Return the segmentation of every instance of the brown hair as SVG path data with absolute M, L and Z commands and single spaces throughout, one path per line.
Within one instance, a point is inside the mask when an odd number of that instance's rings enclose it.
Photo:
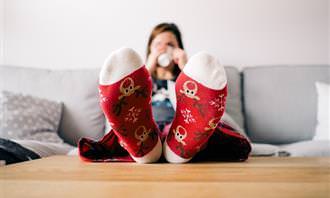
M 171 32 L 175 36 L 179 46 L 179 48 L 184 49 L 180 31 L 176 24 L 172 23 L 161 23 L 154 27 L 149 37 L 148 41 L 146 57 L 148 58 L 149 55 L 151 51 L 150 48 L 150 46 L 155 37 L 159 34 L 165 32 Z M 177 76 L 180 72 L 178 65 L 176 65 L 173 71 L 173 73 Z

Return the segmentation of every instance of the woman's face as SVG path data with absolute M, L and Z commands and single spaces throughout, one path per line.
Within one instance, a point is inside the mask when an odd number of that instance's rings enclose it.
M 165 52 L 168 46 L 175 48 L 177 48 L 179 47 L 178 42 L 174 34 L 170 32 L 163 32 L 159 34 L 153 39 L 153 40 L 150 46 L 151 53 L 152 52 L 154 51 Z

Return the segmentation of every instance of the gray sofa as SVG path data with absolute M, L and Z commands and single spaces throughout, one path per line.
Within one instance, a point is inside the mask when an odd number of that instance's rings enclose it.
M 242 132 L 246 134 L 253 143 L 253 155 L 295 156 L 330 156 L 330 141 L 313 141 L 316 124 L 316 94 L 315 81 L 330 83 L 330 65 L 307 65 L 305 66 L 268 66 L 248 67 L 240 71 L 233 67 L 225 67 L 228 76 L 229 90 L 227 101 L 226 113 L 242 128 Z M 64 106 L 58 134 L 67 143 L 75 146 L 80 137 L 87 137 L 98 139 L 104 135 L 105 129 L 105 119 L 98 103 L 98 95 L 97 86 L 99 69 L 84 69 L 63 71 L 0 65 L 0 91 L 5 90 L 33 95 L 39 97 L 63 102 Z

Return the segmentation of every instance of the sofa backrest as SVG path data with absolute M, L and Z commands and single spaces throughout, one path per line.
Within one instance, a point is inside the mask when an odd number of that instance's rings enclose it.
M 266 66 L 264 67 L 249 67 L 244 69 L 241 74 L 235 67 L 225 67 L 228 78 L 228 92 L 226 111 L 238 124 L 242 129 L 245 122 L 245 129 L 252 141 L 264 143 L 287 143 L 310 139 L 314 136 L 316 124 L 316 116 L 317 100 L 315 82 L 318 81 L 329 83 L 330 66 Z M 0 90 L 5 90 L 27 94 L 49 99 L 63 102 L 64 106 L 62 118 L 60 125 L 59 134 L 65 141 L 73 145 L 82 137 L 89 137 L 95 139 L 101 138 L 104 134 L 104 116 L 99 106 L 97 85 L 99 69 L 59 70 L 52 70 L 0 65 Z M 243 84 L 243 92 L 240 91 Z
M 242 73 L 243 77 L 243 104 L 245 124 L 247 133 L 253 142 L 280 144 L 312 139 L 315 134 L 315 130 L 317 122 L 317 96 L 315 82 L 318 81 L 330 83 L 330 67 L 325 65 L 312 65 L 310 66 L 270 66 L 245 68 Z
M 104 116 L 99 106 L 97 86 L 99 69 L 60 70 L 51 70 L 43 69 L 1 65 L 0 68 L 0 90 L 6 90 L 19 93 L 28 94 L 52 100 L 63 102 L 64 108 L 59 130 L 59 135 L 67 142 L 75 146 L 77 142 L 81 137 L 89 137 L 95 139 L 101 138 L 104 134 Z M 225 67 L 228 78 L 228 93 L 226 111 L 238 124 L 243 129 L 243 120 L 241 96 L 241 81 L 240 72 L 234 67 Z
M 228 87 L 228 93 L 226 101 L 226 113 L 238 124 L 241 129 L 244 129 L 244 119 L 242 109 L 242 102 L 241 81 L 241 74 L 239 70 L 235 67 L 231 66 L 226 66 L 225 69 L 227 77 Z
M 97 84 L 98 86 L 98 77 L 99 69 L 66 70 L 67 71 L 52 70 L 0 65 L 0 90 L 6 90 L 19 93 L 28 94 L 52 100 L 63 102 L 63 110 L 62 119 L 60 123 L 59 134 L 65 141 L 75 146 L 80 137 L 89 137 L 94 139 L 98 139 L 104 135 L 104 116 L 99 106 Z

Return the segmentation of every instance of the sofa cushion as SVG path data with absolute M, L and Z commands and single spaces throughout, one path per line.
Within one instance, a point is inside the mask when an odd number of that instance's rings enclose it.
M 89 137 L 97 139 L 103 136 L 104 132 L 104 117 L 98 102 L 98 91 L 97 87 L 98 83 L 98 77 L 99 69 L 66 70 L 66 71 L 19 67 L 0 65 L 0 90 L 5 90 L 27 94 L 30 94 L 39 97 L 63 102 L 63 112 L 59 130 L 59 135 L 67 142 L 74 146 L 81 136 Z
M 65 143 L 60 143 L 44 142 L 32 140 L 15 140 L 13 141 L 24 147 L 36 153 L 41 157 L 46 157 L 54 155 L 66 155 L 73 150 L 74 150 L 75 147 Z
M 228 85 L 228 94 L 226 102 L 226 113 L 238 124 L 241 129 L 244 129 L 244 119 L 242 109 L 242 105 L 241 80 L 241 76 L 240 72 L 237 68 L 230 66 L 226 66 L 225 69 L 227 77 Z
M 318 81 L 329 83 L 330 81 L 329 77 L 330 67 L 325 65 L 313 65 L 309 66 L 270 66 L 245 68 L 243 71 L 243 79 L 244 111 L 247 133 L 253 142 L 280 144 L 289 143 L 306 140 L 311 140 L 315 133 L 317 109 L 317 100 L 315 82 Z
M 279 148 L 278 146 L 269 144 L 253 143 L 251 143 L 252 150 L 250 155 L 253 156 L 278 156 Z
M 279 155 L 281 155 L 281 153 L 286 153 L 288 157 L 289 156 L 294 157 L 330 157 L 330 141 L 328 140 L 315 140 L 311 141 L 303 141 L 295 143 L 282 145 L 279 146 Z

